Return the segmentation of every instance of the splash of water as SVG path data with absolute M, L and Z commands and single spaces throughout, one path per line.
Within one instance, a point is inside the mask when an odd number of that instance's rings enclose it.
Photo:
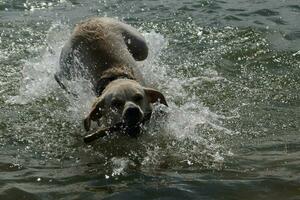
M 47 97 L 53 90 L 57 88 L 57 84 L 53 77 L 54 73 L 58 70 L 58 60 L 61 49 L 68 35 L 70 34 L 67 27 L 60 23 L 54 23 L 50 28 L 47 34 L 46 40 L 47 44 L 40 53 L 41 56 L 37 58 L 24 61 L 22 72 L 22 79 L 20 84 L 19 93 L 18 95 L 10 97 L 7 101 L 7 103 L 14 104 L 26 104 L 35 100 Z
M 141 165 L 147 168 L 151 166 L 160 167 L 166 165 L 167 162 L 181 166 L 201 165 L 207 167 L 214 167 L 217 165 L 222 165 L 225 156 L 231 154 L 220 143 L 216 141 L 216 135 L 223 134 L 231 134 L 231 131 L 223 127 L 221 120 L 223 116 L 218 115 L 210 111 L 207 107 L 203 106 L 196 94 L 192 95 L 185 90 L 184 85 L 199 84 L 203 79 L 213 81 L 221 79 L 215 71 L 207 72 L 208 76 L 187 79 L 175 74 L 168 74 L 168 72 L 173 67 L 161 62 L 160 56 L 168 50 L 168 41 L 160 34 L 153 31 L 144 34 L 150 49 L 149 56 L 145 62 L 139 62 L 139 66 L 148 84 L 164 92 L 168 100 L 169 108 L 157 105 L 154 108 L 153 118 L 146 130 L 146 135 L 135 152 L 130 154 L 134 156 L 116 156 L 113 151 L 103 156 L 108 158 L 112 164 L 112 175 L 121 175 L 132 164 L 131 160 L 137 157 L 140 161 Z M 54 94 L 58 98 L 62 98 L 58 95 L 64 94 L 58 86 L 53 77 L 58 68 L 58 63 L 60 50 L 69 35 L 69 27 L 56 22 L 48 31 L 47 38 L 48 47 L 44 49 L 39 60 L 29 60 L 24 62 L 24 67 L 22 72 L 23 76 L 19 93 L 17 96 L 10 97 L 7 102 L 13 104 L 25 104 Z M 66 121 L 77 123 L 89 109 L 94 96 L 90 84 L 85 80 L 79 79 L 68 83 L 79 96 L 76 99 L 65 94 L 65 100 L 67 103 L 67 108 L 65 112 L 72 113 L 64 116 L 69 116 Z M 161 109 L 168 113 L 168 118 L 163 118 L 159 117 Z M 186 65 L 195 65 L 195 63 L 186 62 Z M 55 141 L 48 140 L 50 143 Z

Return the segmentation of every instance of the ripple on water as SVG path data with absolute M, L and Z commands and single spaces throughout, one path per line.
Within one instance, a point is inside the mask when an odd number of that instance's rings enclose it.
M 7 189 L 2 190 L 4 191 L 0 193 L 0 197 L 1 199 L 10 200 L 20 199 L 21 200 L 29 199 L 36 200 L 41 199 L 31 191 L 27 191 L 23 189 L 16 187 L 11 187 Z

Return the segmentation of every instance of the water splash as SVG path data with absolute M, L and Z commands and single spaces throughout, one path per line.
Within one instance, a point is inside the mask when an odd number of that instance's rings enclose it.
M 47 44 L 40 53 L 40 57 L 24 61 L 22 72 L 22 79 L 20 85 L 19 94 L 15 96 L 10 97 L 7 101 L 7 103 L 14 104 L 26 104 L 35 100 L 47 97 L 58 86 L 53 77 L 55 72 L 58 70 L 58 65 L 60 50 L 67 38 L 70 34 L 68 28 L 64 25 L 60 23 L 54 23 L 50 28 L 47 34 L 46 39 Z
M 185 90 L 184 86 L 193 84 L 200 87 L 202 81 L 209 81 L 214 82 L 224 79 L 214 70 L 206 71 L 204 75 L 196 78 L 194 77 L 188 78 L 179 76 L 174 73 L 168 74 L 173 66 L 169 66 L 164 63 L 160 62 L 159 55 L 167 51 L 168 43 L 159 33 L 151 32 L 144 35 L 149 45 L 150 53 L 149 57 L 142 67 L 142 70 L 145 75 L 147 82 L 162 90 L 166 95 L 169 102 L 168 115 L 167 122 L 162 122 L 159 120 L 150 125 L 151 127 L 148 131 L 152 136 L 156 134 L 160 135 L 163 133 L 168 137 L 166 145 L 157 143 L 153 146 L 147 146 L 147 155 L 142 162 L 147 166 L 150 162 L 152 166 L 155 162 L 159 167 L 167 154 L 168 160 L 176 160 L 173 164 L 182 162 L 188 165 L 207 165 L 207 167 L 213 167 L 212 163 L 222 164 L 224 160 L 224 156 L 231 155 L 230 151 L 226 149 L 215 140 L 222 135 L 230 135 L 234 134 L 233 132 L 222 125 L 222 119 L 227 117 L 219 115 L 210 111 L 208 107 L 203 106 L 202 102 L 196 94 L 192 94 Z M 197 65 L 197 63 L 186 62 L 185 65 Z M 162 109 L 157 107 L 154 111 L 154 119 L 158 110 Z M 185 66 L 188 68 L 191 66 Z
M 107 144 L 100 145 L 102 149 L 95 149 L 95 151 L 101 152 L 101 158 L 105 157 L 107 161 L 111 163 L 112 176 L 122 175 L 132 165 L 140 165 L 145 169 L 158 167 L 173 166 L 182 167 L 187 166 L 220 167 L 224 161 L 224 157 L 231 154 L 217 139 L 222 135 L 229 135 L 233 133 L 224 127 L 221 120 L 224 116 L 216 114 L 203 105 L 201 101 L 197 95 L 189 93 L 185 88 L 186 85 L 201 86 L 201 81 L 217 81 L 223 79 L 214 70 L 208 71 L 201 76 L 189 78 L 183 77 L 175 73 L 169 74 L 173 67 L 164 62 L 159 58 L 168 52 L 168 41 L 160 34 L 152 31 L 144 34 L 149 46 L 149 56 L 145 62 L 138 62 L 142 72 L 148 84 L 160 90 L 166 95 L 169 104 L 169 108 L 157 105 L 155 106 L 152 120 L 146 128 L 146 132 L 140 141 L 134 141 L 135 149 L 121 138 L 116 142 L 112 142 L 106 141 Z M 24 62 L 23 75 L 20 88 L 19 95 L 11 97 L 6 102 L 13 104 L 25 104 L 54 95 L 54 98 L 62 99 L 61 95 L 64 94 L 63 101 L 66 101 L 66 109 L 59 112 L 64 112 L 61 116 L 68 116 L 67 118 L 59 117 L 59 124 L 64 123 L 78 124 L 89 109 L 94 96 L 92 92 L 90 84 L 85 80 L 79 79 L 68 83 L 79 96 L 74 98 L 64 93 L 58 86 L 53 77 L 54 73 L 58 70 L 58 61 L 61 48 L 70 34 L 69 27 L 59 23 L 52 25 L 48 32 L 46 41 L 48 45 L 41 54 L 40 59 L 29 60 Z M 49 143 L 55 143 L 57 138 L 62 132 L 58 130 L 50 133 L 54 136 L 50 137 L 45 134 L 44 142 Z M 118 151 L 115 148 L 111 149 L 110 145 L 125 145 L 125 149 Z M 199 64 L 187 61 L 185 64 L 187 68 Z M 50 120 L 49 124 L 42 125 L 45 129 L 52 128 L 53 125 Z M 169 114 L 166 118 L 160 116 L 163 111 Z M 43 152 L 47 152 L 47 148 L 43 147 L 38 148 L 44 148 Z M 57 145 L 47 145 L 52 147 Z M 70 130 L 75 129 L 72 126 Z M 132 140 L 129 144 L 133 144 Z M 62 151 L 60 147 L 58 151 Z M 64 125 L 64 130 L 67 129 Z M 107 150 L 102 150 L 107 147 Z

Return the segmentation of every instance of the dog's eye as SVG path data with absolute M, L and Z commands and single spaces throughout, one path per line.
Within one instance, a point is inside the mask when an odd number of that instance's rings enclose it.
M 112 99 L 111 105 L 112 107 L 117 108 L 121 108 L 124 104 L 124 102 L 123 101 L 118 99 L 114 99 L 113 101 Z
M 140 94 L 138 94 L 134 96 L 133 99 L 134 102 L 138 102 L 142 100 L 143 100 L 143 96 Z

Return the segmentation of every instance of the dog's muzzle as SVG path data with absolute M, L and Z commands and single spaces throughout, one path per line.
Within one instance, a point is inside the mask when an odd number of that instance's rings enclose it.
M 122 116 L 123 120 L 127 126 L 134 126 L 141 122 L 144 116 L 144 115 L 141 109 L 136 104 L 129 102 L 125 104 L 125 107 Z

